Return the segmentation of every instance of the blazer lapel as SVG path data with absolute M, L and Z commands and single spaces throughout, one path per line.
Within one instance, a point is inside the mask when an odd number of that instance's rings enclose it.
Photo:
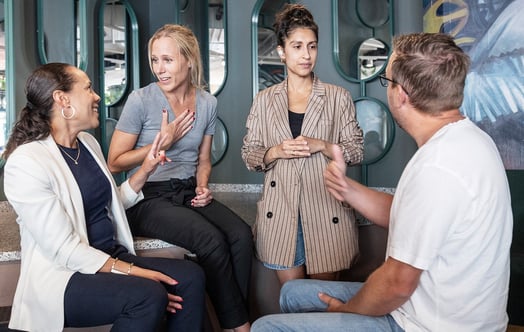
M 303 123 L 301 131 L 301 135 L 307 137 L 315 138 L 318 136 L 316 134 L 320 118 L 325 105 L 325 89 L 321 83 L 316 76 L 314 77 L 312 92 L 307 105 Z M 305 162 L 306 158 L 299 158 L 296 165 L 298 170 L 300 172 Z
M 316 137 L 315 134 L 317 130 L 319 120 L 324 109 L 325 105 L 325 90 L 323 86 L 319 80 L 315 77 L 313 82 L 313 86 L 311 95 L 308 101 L 306 112 L 304 117 L 304 121 L 302 127 L 302 135 L 308 137 Z
M 276 144 L 280 144 L 285 139 L 292 139 L 293 137 L 290 126 L 289 121 L 288 109 L 289 107 L 287 91 L 287 78 L 275 88 L 274 94 L 269 96 L 270 100 L 270 108 L 272 112 L 273 119 L 270 123 L 274 124 L 276 128 L 269 128 L 269 130 L 276 130 Z M 290 160 L 298 175 L 304 158 L 295 158 Z
M 287 80 L 284 80 L 283 83 L 278 85 L 275 89 L 274 94 L 269 96 L 270 100 L 270 108 L 272 112 L 272 116 L 275 118 L 270 123 L 274 123 L 278 144 L 284 139 L 291 139 L 292 135 L 291 130 L 289 124 L 288 109 L 287 84 Z M 272 127 L 268 129 L 273 130 Z

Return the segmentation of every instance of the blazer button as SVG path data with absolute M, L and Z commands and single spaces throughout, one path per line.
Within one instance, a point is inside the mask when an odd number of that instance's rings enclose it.
M 271 181 L 270 184 L 271 187 L 275 187 L 276 186 L 276 182 L 275 181 Z
M 332 220 L 333 223 L 336 224 L 340 221 L 339 220 L 338 217 L 334 217 Z
M 267 212 L 267 216 L 266 214 L 267 218 L 272 218 L 273 215 L 272 212 Z

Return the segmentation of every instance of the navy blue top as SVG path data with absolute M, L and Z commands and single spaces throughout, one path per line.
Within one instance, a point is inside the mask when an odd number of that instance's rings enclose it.
M 78 155 L 78 149 L 64 147 L 59 145 L 59 149 L 67 162 L 75 178 L 81 192 L 85 215 L 88 237 L 90 245 L 111 255 L 116 245 L 115 234 L 112 222 L 108 215 L 109 207 L 111 203 L 111 186 L 107 178 L 95 160 L 84 145 L 78 140 L 78 145 L 80 149 L 80 155 Z M 77 165 L 73 160 L 78 157 Z

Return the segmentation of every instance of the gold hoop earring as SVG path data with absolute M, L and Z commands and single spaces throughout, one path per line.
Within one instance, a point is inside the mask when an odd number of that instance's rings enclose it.
M 68 107 L 71 108 L 73 112 L 72 113 L 69 117 L 66 116 L 64 110 L 64 108 L 61 109 L 61 114 L 64 119 L 68 120 L 73 118 L 76 114 L 76 109 L 71 105 Z

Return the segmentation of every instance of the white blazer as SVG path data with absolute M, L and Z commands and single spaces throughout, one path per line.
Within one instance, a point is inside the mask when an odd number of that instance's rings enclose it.
M 20 226 L 21 244 L 21 270 L 14 298 L 9 328 L 20 330 L 53 332 L 63 330 L 64 320 L 64 292 L 70 277 L 75 272 L 94 274 L 101 268 L 109 257 L 106 253 L 94 248 L 89 245 L 81 193 L 74 177 L 51 135 L 44 139 L 19 146 L 9 157 L 5 166 L 4 184 L 6 197 L 18 215 L 17 222 Z M 110 212 L 114 224 L 117 241 L 134 254 L 133 240 L 126 217 L 125 209 L 135 204 L 143 198 L 142 192 L 135 193 L 126 181 L 118 188 L 108 168 L 100 146 L 94 137 L 86 132 L 78 134 L 78 139 L 86 146 L 109 180 L 112 186 L 112 197 Z

